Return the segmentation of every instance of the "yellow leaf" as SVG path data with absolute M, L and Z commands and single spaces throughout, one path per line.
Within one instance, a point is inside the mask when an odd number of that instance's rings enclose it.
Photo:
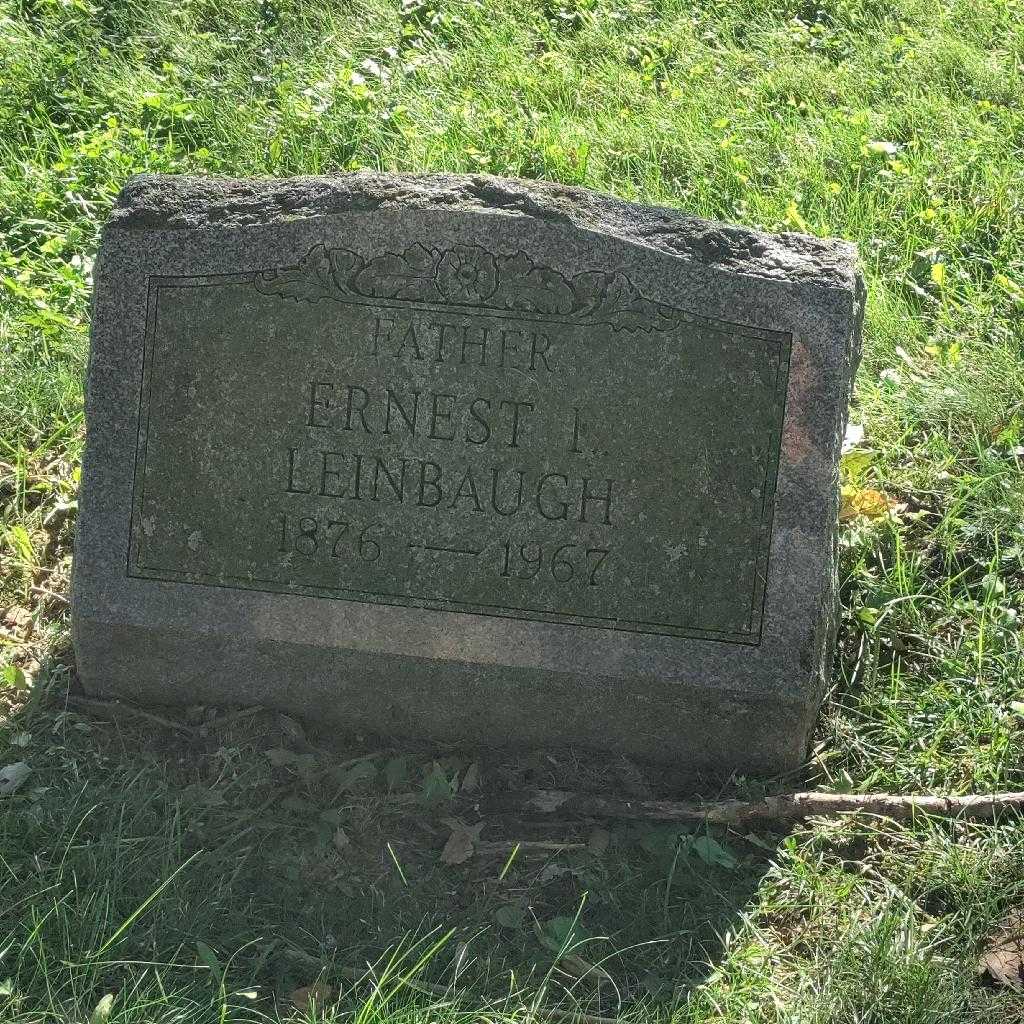
M 854 485 L 863 477 L 870 468 L 874 459 L 874 452 L 862 449 L 850 451 L 841 455 L 841 472 L 844 480 Z
M 993 279 L 995 284 L 1011 295 L 1017 297 L 1021 296 L 1024 291 L 1021 286 L 1005 275 L 1001 273 L 996 273 Z
M 94 1009 L 90 1017 L 90 1024 L 107 1024 L 110 1018 L 115 998 L 114 993 L 107 993 L 99 1002 Z
M 868 488 L 862 489 L 850 484 L 842 486 L 839 520 L 845 521 L 861 516 L 871 519 L 877 519 L 887 516 L 895 503 L 884 493 L 875 489 Z
M 794 200 L 787 206 L 785 221 L 788 226 L 793 227 L 802 232 L 808 232 L 808 227 L 807 223 L 801 215 Z

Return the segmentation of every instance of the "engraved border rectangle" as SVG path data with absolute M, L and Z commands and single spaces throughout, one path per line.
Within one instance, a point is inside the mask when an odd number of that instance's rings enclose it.
M 155 337 L 160 289 L 167 287 L 193 287 L 251 282 L 269 271 L 261 270 L 235 274 L 150 276 L 147 282 L 147 313 L 138 409 L 138 423 L 126 572 L 129 578 L 201 585 L 225 589 L 288 594 L 397 607 L 441 611 L 696 639 L 758 647 L 761 641 L 782 432 L 785 419 L 792 334 L 686 313 L 686 319 L 732 335 L 780 345 L 774 393 L 778 411 L 778 430 L 770 445 L 764 471 L 766 476 L 750 606 L 749 632 L 719 630 L 652 621 L 624 619 L 464 601 L 451 598 L 410 597 L 383 592 L 283 583 L 278 580 L 181 572 L 142 565 L 138 540 L 144 497 L 145 466 L 151 408 Z M 345 298 L 342 303 L 404 310 L 449 311 L 451 306 L 385 298 L 361 301 Z M 515 319 L 571 325 L 573 320 L 555 315 L 517 313 Z M 495 316 L 494 311 L 461 308 L 457 311 L 464 315 Z

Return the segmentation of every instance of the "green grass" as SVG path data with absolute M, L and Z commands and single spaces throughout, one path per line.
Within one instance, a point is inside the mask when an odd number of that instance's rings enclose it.
M 141 170 L 275 176 L 356 169 L 477 171 L 558 180 L 758 227 L 842 236 L 859 243 L 870 293 L 854 415 L 866 436 L 843 466 L 849 492 L 882 491 L 895 506 L 889 517 L 852 516 L 844 528 L 844 618 L 835 685 L 804 777 L 771 783 L 836 789 L 961 792 L 1024 788 L 1024 672 L 1019 617 L 1024 611 L 1024 5 L 1017 0 L 680 3 L 672 0 L 409 1 L 0 0 L 0 680 L 0 763 L 29 762 L 29 782 L 0 801 L 0 1018 L 16 1023 L 87 1021 L 105 994 L 116 993 L 109 1022 L 313 1019 L 288 1009 L 289 992 L 321 978 L 341 993 L 326 1018 L 378 1022 L 543 1018 L 553 1006 L 640 1020 L 748 1022 L 1024 1021 L 1020 997 L 978 987 L 972 969 L 985 934 L 1024 896 L 1024 826 L 815 822 L 789 836 L 714 833 L 714 844 L 664 829 L 612 828 L 608 848 L 549 850 L 515 843 L 588 844 L 590 826 L 487 819 L 483 848 L 461 867 L 438 863 L 451 815 L 476 816 L 451 786 L 480 757 L 485 792 L 517 784 L 637 786 L 626 766 L 555 751 L 519 759 L 408 746 L 336 768 L 367 748 L 321 756 L 272 715 L 207 727 L 197 711 L 190 734 L 68 706 L 67 583 L 82 428 L 90 271 L 102 222 L 126 177 Z M 566 939 L 611 976 L 596 986 L 559 947 Z M 740 778 L 713 792 L 758 792 L 760 784 Z

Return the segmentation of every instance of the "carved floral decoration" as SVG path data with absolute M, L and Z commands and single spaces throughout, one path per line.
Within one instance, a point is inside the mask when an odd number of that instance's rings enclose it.
M 588 271 L 569 277 L 535 262 L 522 251 L 511 256 L 495 256 L 479 245 L 455 245 L 442 249 L 416 243 L 400 254 L 386 253 L 368 260 L 349 250 L 316 245 L 296 266 L 257 274 L 254 285 L 260 292 L 314 303 L 323 299 L 383 298 L 444 305 L 457 305 L 551 315 L 586 323 L 606 324 L 617 330 L 649 332 L 668 329 L 690 318 L 683 312 L 645 298 L 623 272 Z

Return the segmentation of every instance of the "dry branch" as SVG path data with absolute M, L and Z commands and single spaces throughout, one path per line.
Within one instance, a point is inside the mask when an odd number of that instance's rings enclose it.
M 856 812 L 903 821 L 922 815 L 978 820 L 993 820 L 1007 812 L 1024 812 L 1024 791 L 954 796 L 802 792 L 772 796 L 753 801 L 733 800 L 702 802 L 626 799 L 613 796 L 558 790 L 538 790 L 494 794 L 481 798 L 475 794 L 473 802 L 483 813 L 514 815 L 558 815 L 562 817 L 607 818 L 697 824 L 709 823 L 736 826 L 792 822 L 814 817 L 831 817 Z M 109 715 L 128 714 L 191 736 L 199 735 L 196 728 L 123 701 L 95 699 L 70 694 L 67 703 Z M 206 727 L 223 725 L 261 710 L 254 708 L 229 713 L 206 723 Z M 345 767 L 386 754 L 388 749 L 364 753 L 336 767 Z M 403 803 L 416 797 L 391 797 Z M 554 844 L 567 850 L 576 844 Z M 545 844 L 525 843 L 538 848 Z
M 699 824 L 707 823 L 739 826 L 777 822 L 791 822 L 813 817 L 831 817 L 846 813 L 858 812 L 905 821 L 918 814 L 977 820 L 990 820 L 1007 811 L 1024 812 L 1024 792 L 1009 792 L 979 795 L 953 796 L 873 794 L 839 794 L 819 792 L 798 792 L 751 801 L 733 800 L 700 803 L 657 800 L 636 800 L 568 791 L 541 790 L 497 795 L 486 800 L 484 810 L 493 813 L 558 815 L 564 817 L 594 817 Z
M 130 703 L 116 700 L 104 700 L 73 695 L 68 695 L 66 699 L 68 704 L 86 709 L 115 718 L 119 715 L 139 718 L 161 726 L 192 736 L 197 735 L 197 730 L 182 722 L 148 711 Z

